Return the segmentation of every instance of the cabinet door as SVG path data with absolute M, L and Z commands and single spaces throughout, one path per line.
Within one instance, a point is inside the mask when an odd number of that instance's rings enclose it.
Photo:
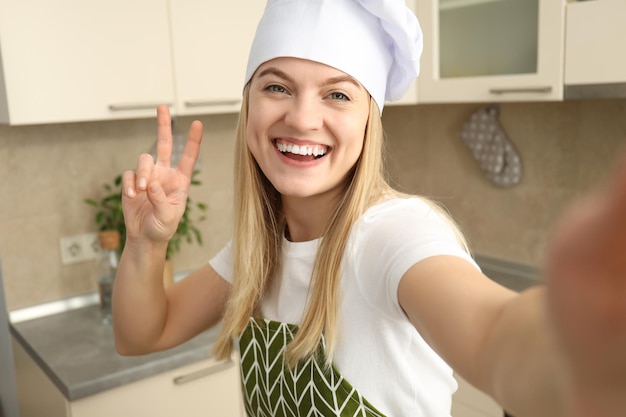
M 241 104 L 244 78 L 248 55 L 257 24 L 264 10 L 265 2 L 244 0 L 212 1 L 186 0 L 170 0 L 170 7 L 175 75 L 177 96 L 176 101 L 176 113 L 180 115 L 189 115 L 213 113 L 238 112 Z
M 418 81 L 418 97 L 420 103 L 454 102 L 486 102 L 560 100 L 563 96 L 563 65 L 565 0 L 418 0 L 418 16 L 421 20 L 425 39 L 422 72 Z
M 0 122 L 15 124 L 27 124 L 129 118 L 152 116 L 157 103 L 172 103 L 174 96 L 168 21 L 166 0 L 111 0 L 104 2 L 69 0 L 0 0 L 0 44 L 3 78 L 0 82 L 0 103 Z
M 15 360 L 16 379 L 19 405 L 19 417 L 68 417 L 68 405 L 67 401 L 63 395 L 43 370 L 26 351 L 19 342 L 13 339 L 12 344 Z
M 626 83 L 626 55 L 622 51 L 622 43 L 626 36 L 626 28 L 624 21 L 626 14 L 626 3 L 622 0 L 604 0 L 602 1 L 576 2 L 568 3 L 567 8 L 566 42 L 565 59 L 565 85 L 573 85 Z
M 216 362 L 212 360 L 206 360 L 103 392 L 70 403 L 71 417 L 136 417 L 140 416 L 161 417 L 183 416 L 190 417 L 218 416 L 223 417 L 243 417 L 243 407 L 238 366 L 232 362 Z

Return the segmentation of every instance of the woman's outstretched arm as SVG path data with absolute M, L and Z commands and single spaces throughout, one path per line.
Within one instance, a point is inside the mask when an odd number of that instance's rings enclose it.
M 546 255 L 546 264 L 543 270 L 544 284 L 518 294 L 506 290 L 485 277 L 468 262 L 455 257 L 441 256 L 425 259 L 408 270 L 400 282 L 398 297 L 402 308 L 423 337 L 461 376 L 496 399 L 509 412 L 517 417 L 561 416 L 566 417 L 618 417 L 626 415 L 626 257 L 626 158 L 608 185 L 598 189 L 568 211 L 556 229 Z

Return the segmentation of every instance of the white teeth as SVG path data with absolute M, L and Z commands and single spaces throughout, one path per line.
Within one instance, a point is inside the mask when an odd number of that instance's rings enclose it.
M 279 151 L 283 153 L 287 152 L 299 155 L 312 155 L 316 157 L 323 156 L 327 152 L 327 148 L 323 146 L 313 145 L 315 146 L 301 145 L 296 145 L 296 144 L 276 142 L 276 146 Z
M 321 148 L 317 146 L 315 146 L 312 151 L 312 154 L 317 157 L 318 156 L 324 156 L 327 151 L 328 150 L 324 147 Z

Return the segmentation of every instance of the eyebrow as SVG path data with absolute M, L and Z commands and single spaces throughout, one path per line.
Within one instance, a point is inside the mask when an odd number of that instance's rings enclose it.
M 341 76 L 333 77 L 327 80 L 323 83 L 324 86 L 331 85 L 343 82 L 347 82 L 351 83 L 357 87 L 359 88 L 363 88 L 360 83 L 359 83 L 352 77 L 348 75 L 343 75 Z
M 265 69 L 259 73 L 258 77 L 260 78 L 271 74 L 283 79 L 286 81 L 293 82 L 293 80 L 285 73 L 276 68 L 272 67 L 268 67 L 270 68 Z
M 348 82 L 354 85 L 359 88 L 363 88 L 359 82 L 352 77 L 348 75 L 341 75 L 336 77 L 332 77 L 326 80 L 322 84 L 322 86 L 326 86 L 335 84 L 343 82 Z M 288 82 L 294 82 L 294 80 L 284 72 L 274 67 L 269 67 L 269 68 L 262 70 L 258 75 L 259 78 L 271 74 L 283 79 Z

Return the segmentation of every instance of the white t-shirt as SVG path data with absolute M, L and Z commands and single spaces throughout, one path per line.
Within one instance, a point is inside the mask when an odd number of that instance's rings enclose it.
M 338 338 L 333 362 L 338 371 L 378 410 L 387 416 L 436 417 L 450 417 L 451 397 L 457 386 L 450 367 L 435 353 L 414 328 L 400 307 L 397 294 L 400 279 L 411 266 L 428 257 L 439 255 L 459 256 L 477 265 L 458 243 L 450 226 L 420 198 L 394 198 L 369 208 L 353 228 L 344 256 Z M 261 303 L 262 318 L 299 325 L 304 314 L 311 272 L 320 240 L 301 242 L 290 242 L 284 239 L 282 265 Z M 232 257 L 230 243 L 209 262 L 226 281 L 232 282 Z

